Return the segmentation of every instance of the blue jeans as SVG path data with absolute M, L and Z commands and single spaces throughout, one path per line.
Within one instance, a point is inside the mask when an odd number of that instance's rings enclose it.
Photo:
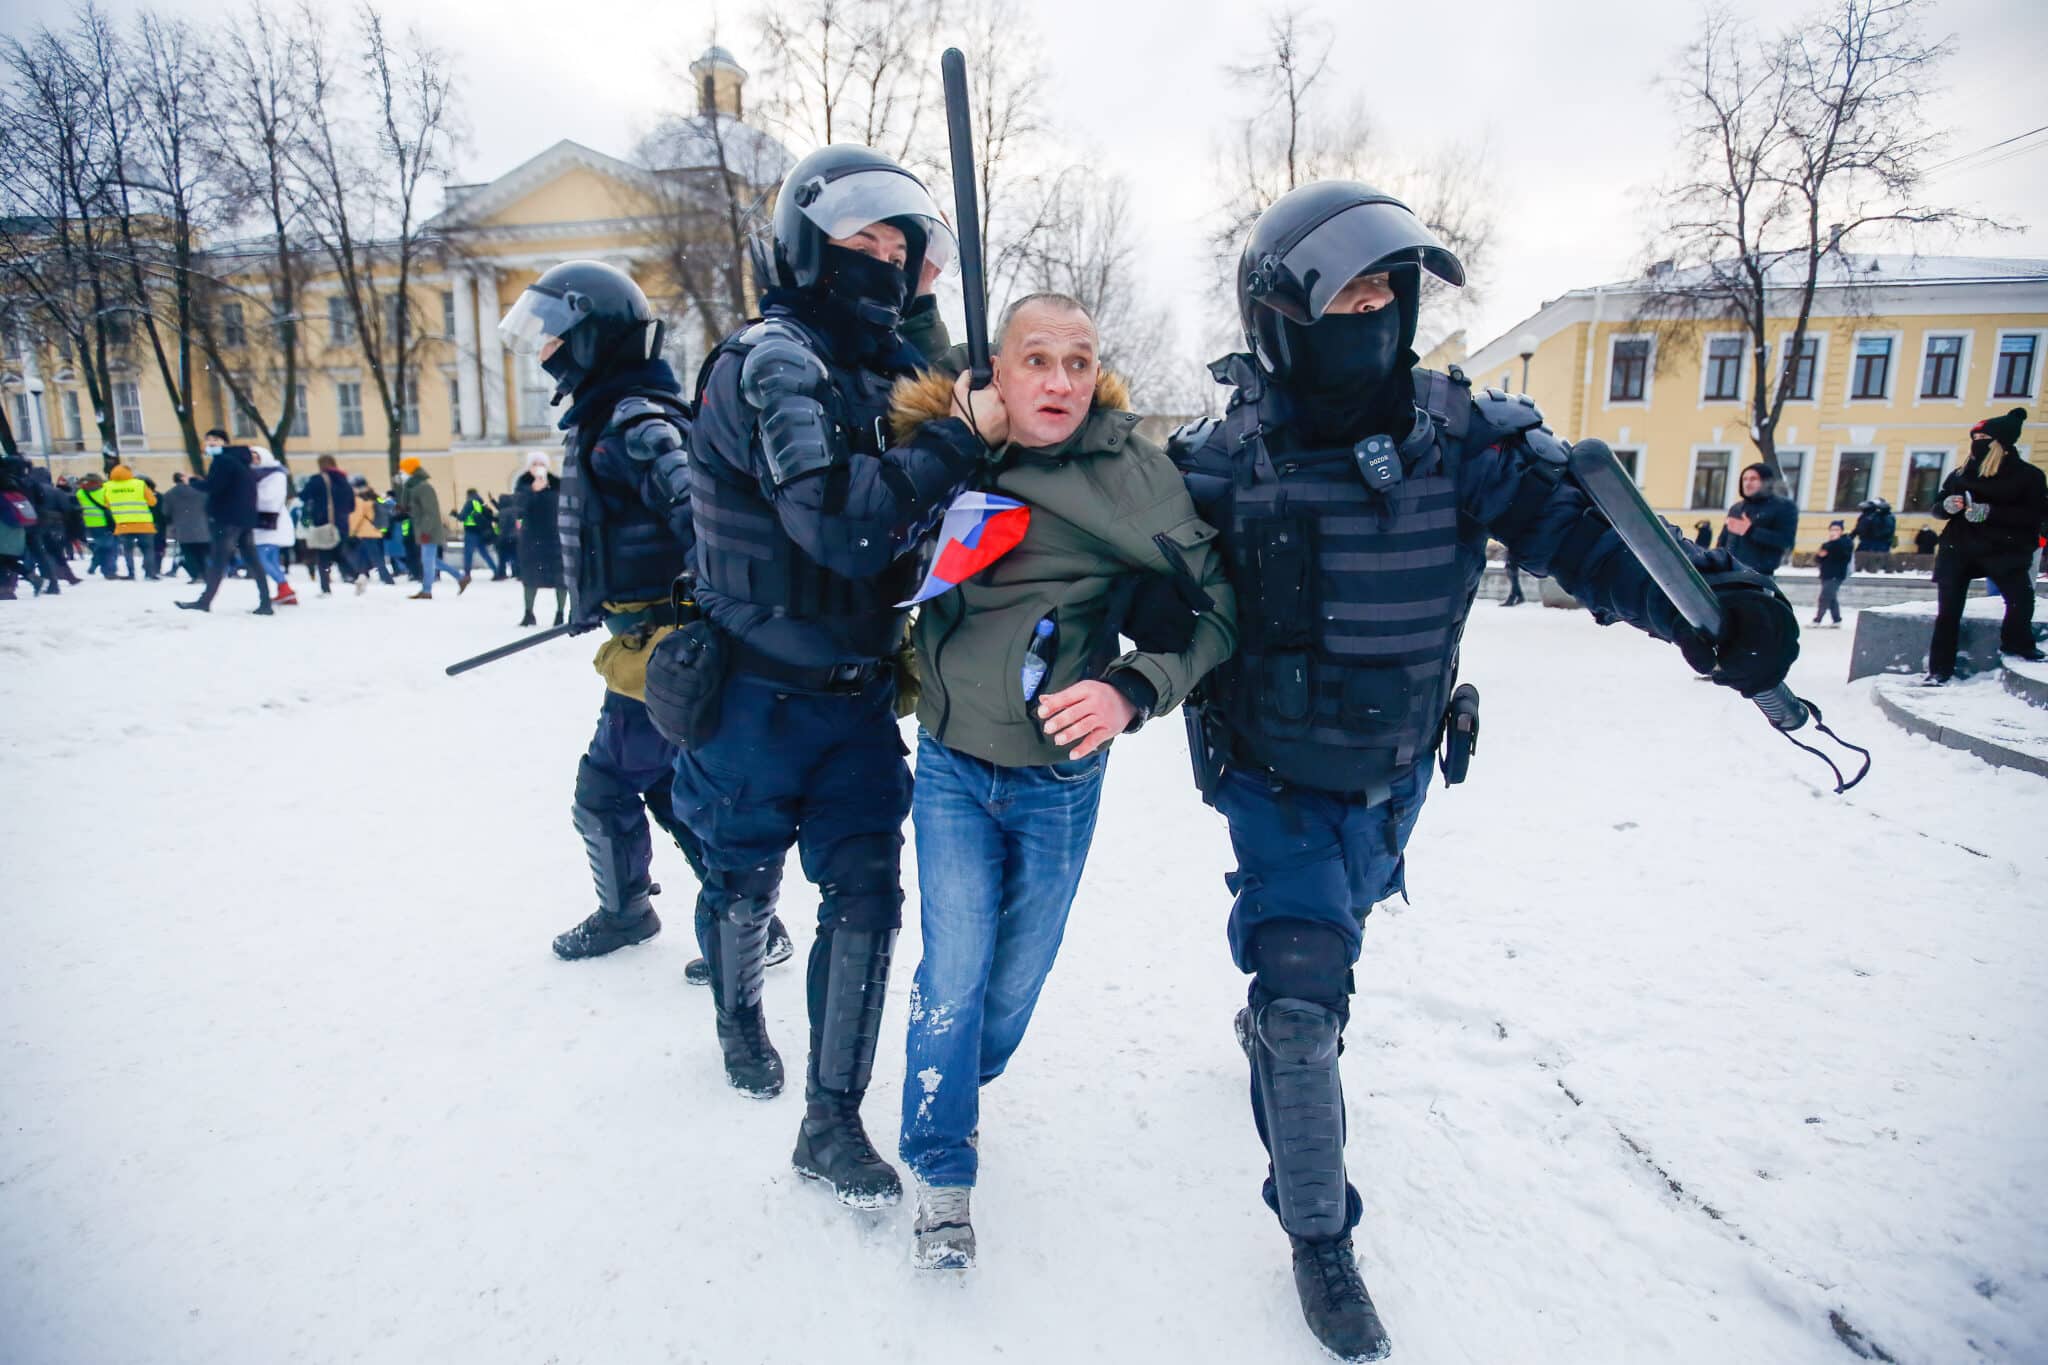
M 104 577 L 110 579 L 115 578 L 118 559 L 118 551 L 111 526 L 87 528 L 86 535 L 90 550 L 89 573 L 98 572 Z
M 274 544 L 258 544 L 255 548 L 263 570 L 275 582 L 282 585 L 287 583 L 287 574 L 282 566 L 281 553 L 282 547 Z
M 441 547 L 433 544 L 422 544 L 420 548 L 421 560 L 421 576 L 422 590 L 430 593 L 434 587 L 438 574 L 441 570 L 439 560 Z
M 905 1163 L 930 1186 L 972 1186 L 977 1172 L 977 1153 L 967 1140 L 978 1124 L 978 1090 L 1001 1074 L 1022 1039 L 1060 944 L 1094 832 L 1108 751 L 1056 765 L 1006 769 L 952 749 L 920 732 L 913 806 L 921 896 L 923 955 L 911 989 L 900 1148 Z
M 122 535 L 117 538 L 126 575 L 132 579 L 135 575 L 136 554 L 140 553 L 146 577 L 152 581 L 159 577 L 158 563 L 153 538 L 146 535 Z
M 476 557 L 481 556 L 495 577 L 501 574 L 500 567 L 491 550 L 488 539 L 480 532 L 474 529 L 465 529 L 462 565 L 463 576 L 469 576 Z

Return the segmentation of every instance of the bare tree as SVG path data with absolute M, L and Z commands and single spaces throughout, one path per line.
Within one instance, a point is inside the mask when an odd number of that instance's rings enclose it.
M 1482 193 L 1489 175 L 1489 152 L 1453 143 L 1402 156 L 1382 150 L 1367 112 L 1357 103 L 1333 107 L 1326 75 L 1333 38 L 1328 27 L 1297 7 L 1269 11 L 1263 44 L 1252 61 L 1225 69 L 1231 81 L 1257 102 L 1237 123 L 1218 156 L 1218 175 L 1227 196 L 1209 238 L 1219 275 L 1234 287 L 1237 258 L 1250 225 L 1283 193 L 1319 179 L 1359 180 L 1401 198 L 1465 265 L 1469 284 L 1459 291 L 1424 273 L 1422 298 L 1435 305 L 1425 316 L 1425 325 L 1446 332 L 1481 299 L 1478 284 L 1497 225 Z
M 1920 201 L 1922 183 L 1943 139 L 1923 118 L 1922 99 L 1952 44 L 1923 36 L 1917 22 L 1924 0 L 1838 0 L 1829 8 L 1769 36 L 1712 9 L 1668 88 L 1684 122 L 1684 177 L 1665 194 L 1646 255 L 1657 263 L 1641 313 L 1644 321 L 1673 340 L 1693 335 L 1699 318 L 1723 319 L 1741 325 L 1748 339 L 1750 437 L 1765 460 L 1776 463 L 1775 431 L 1792 386 L 1785 379 L 1800 374 L 1815 297 L 1824 272 L 1841 268 L 1851 237 L 1877 229 L 1949 229 L 1990 224 L 1965 210 Z M 1769 321 L 1790 313 L 1794 319 L 1779 367 L 1770 364 Z
M 282 458 L 301 416 L 298 404 L 303 350 L 301 300 L 307 265 L 300 221 L 307 194 L 294 169 L 293 150 L 304 132 L 305 46 L 301 35 L 255 0 L 245 14 L 224 26 L 214 71 L 220 94 L 210 105 L 211 137 L 236 211 L 254 230 L 248 242 L 224 244 L 208 254 L 196 315 L 198 336 L 216 381 L 227 390 L 227 401 L 238 415 L 263 433 L 269 448 Z
M 359 350 L 385 416 L 389 469 L 396 475 L 408 424 L 417 416 L 417 367 L 429 330 L 419 325 L 411 291 L 420 265 L 441 256 L 445 242 L 425 230 L 427 182 L 445 174 L 454 136 L 453 77 L 447 56 L 413 36 L 395 42 L 380 10 L 365 2 L 356 13 L 363 90 L 349 90 L 324 30 L 308 8 L 300 13 L 307 92 L 304 132 L 295 149 L 296 168 L 307 187 L 305 222 L 338 279 L 342 323 L 329 345 L 352 342 Z M 359 95 L 367 134 L 358 142 L 345 122 L 350 94 Z
M 126 352 L 129 329 L 115 255 L 115 231 L 108 212 L 107 187 L 115 172 L 111 135 L 79 54 L 78 29 L 64 35 L 43 26 L 25 40 L 9 38 L 0 47 L 8 78 L 0 87 L 0 289 L 34 321 L 31 346 L 46 338 L 56 340 L 65 359 L 73 361 L 85 386 L 106 460 L 118 458 L 119 438 L 110 366 Z M 89 8 L 80 13 L 80 28 L 97 13 Z
M 928 146 L 928 117 L 933 105 L 934 33 L 940 15 L 939 0 L 766 0 L 756 22 L 773 96 L 763 106 L 793 142 L 813 146 L 845 141 L 869 146 L 914 169 L 928 169 L 937 163 Z

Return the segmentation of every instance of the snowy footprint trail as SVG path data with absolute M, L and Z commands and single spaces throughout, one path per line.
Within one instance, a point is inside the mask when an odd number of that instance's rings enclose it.
M 674 850 L 656 850 L 667 933 L 599 963 L 558 964 L 547 941 L 588 909 L 587 869 L 566 817 L 573 771 L 600 700 L 586 641 L 560 642 L 452 682 L 441 666 L 516 636 L 517 588 L 480 583 L 459 600 L 334 596 L 253 621 L 232 584 L 211 619 L 174 612 L 170 585 L 98 584 L 0 614 L 0 736 L 10 799 L 0 931 L 0 1355 L 11 1362 L 538 1361 L 1315 1361 L 1278 1230 L 1256 1194 L 1263 1167 L 1230 1021 L 1245 988 L 1223 948 L 1225 829 L 1193 795 L 1176 720 L 1116 744 L 1096 844 L 1059 963 L 1011 1071 L 984 1093 L 979 1267 L 964 1277 L 909 1268 L 909 1207 L 853 1215 L 790 1172 L 798 1099 L 750 1103 L 723 1086 L 705 993 L 682 984 L 693 883 Z M 1383 906 L 1369 921 L 1345 1063 L 1352 1171 L 1367 1203 L 1359 1256 L 1403 1362 L 2033 1361 L 2048 1358 L 2048 923 L 2043 923 L 2048 787 L 1896 731 L 1843 675 L 1851 631 L 1811 635 L 1794 680 L 1878 760 L 1868 783 L 1842 800 L 1737 697 L 1690 682 L 1670 650 L 1571 613 L 1478 608 L 1463 671 L 1485 694 L 1484 740 L 1468 785 L 1431 791 L 1408 862 L 1412 904 Z M 867 1126 L 893 1156 L 909 973 L 918 953 L 914 883 Z M 787 1059 L 802 1053 L 801 960 L 769 972 L 768 1018 Z M 816 897 L 792 867 L 783 912 L 802 943 Z

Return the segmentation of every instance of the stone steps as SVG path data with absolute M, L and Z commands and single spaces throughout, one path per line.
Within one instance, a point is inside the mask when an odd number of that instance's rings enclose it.
M 2006 691 L 2036 708 L 2048 708 L 2048 664 L 2037 664 L 2007 659 L 2002 672 L 2002 680 Z
M 2012 669 L 2001 670 L 2002 678 L 1983 677 L 1938 688 L 1926 688 L 1904 678 L 1884 676 L 1874 684 L 1871 697 L 1880 710 L 1899 727 L 1992 764 L 2048 777 L 2048 671 L 2039 666 L 2020 665 L 2031 677 Z

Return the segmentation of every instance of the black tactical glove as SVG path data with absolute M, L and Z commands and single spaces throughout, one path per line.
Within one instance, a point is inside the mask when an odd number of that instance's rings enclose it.
M 1216 605 L 1208 593 L 1195 581 L 1181 574 L 1144 574 L 1134 592 L 1122 631 L 1143 653 L 1181 654 L 1192 645 L 1197 617 Z
M 1718 641 L 1696 631 L 1682 631 L 1678 637 L 1679 648 L 1695 671 L 1750 698 L 1783 682 L 1798 654 L 1798 623 L 1793 610 L 1774 586 L 1759 576 L 1741 571 L 1708 575 L 1724 617 Z

